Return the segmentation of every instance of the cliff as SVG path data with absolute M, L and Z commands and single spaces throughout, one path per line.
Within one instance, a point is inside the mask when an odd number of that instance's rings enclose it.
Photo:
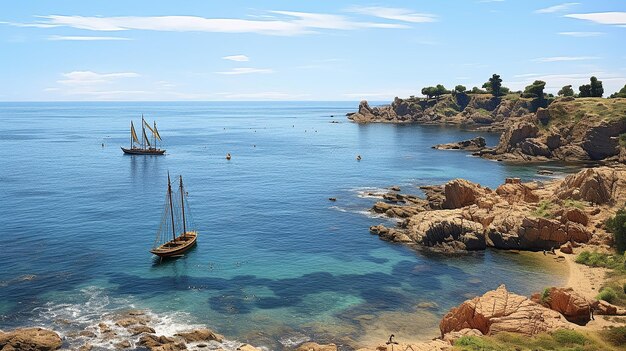
M 397 98 L 389 105 L 372 107 L 365 101 L 360 102 L 358 112 L 347 115 L 349 119 L 358 123 L 409 123 L 455 125 L 471 128 L 503 132 L 499 143 L 496 148 L 486 148 L 476 151 L 475 155 L 501 161 L 534 162 L 557 160 L 573 162 L 615 161 L 626 162 L 626 99 L 578 98 L 537 99 L 523 98 L 515 94 L 497 98 L 486 94 L 463 94 L 446 95 L 438 99 L 421 99 L 412 97 L 408 99 Z M 450 146 L 445 148 L 460 148 Z

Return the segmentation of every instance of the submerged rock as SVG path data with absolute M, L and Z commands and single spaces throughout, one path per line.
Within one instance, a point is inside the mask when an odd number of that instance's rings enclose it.
M 461 150 L 474 151 L 478 151 L 486 147 L 486 142 L 484 138 L 479 136 L 472 139 L 457 142 L 435 145 L 431 148 L 442 150 Z

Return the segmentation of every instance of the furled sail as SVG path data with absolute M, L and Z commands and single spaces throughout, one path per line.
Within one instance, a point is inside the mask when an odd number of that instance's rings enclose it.
M 154 130 L 153 132 L 156 138 L 160 141 L 162 141 L 162 140 L 158 131 L 156 124 L 156 122 L 154 122 Z
M 134 127 L 132 120 L 131 123 L 131 136 L 134 141 L 138 143 L 139 143 L 139 141 L 136 133 Z

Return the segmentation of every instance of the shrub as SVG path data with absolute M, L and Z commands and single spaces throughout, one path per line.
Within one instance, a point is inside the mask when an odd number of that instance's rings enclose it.
M 609 230 L 613 233 L 616 248 L 619 253 L 624 253 L 626 250 L 626 209 L 619 209 L 616 214 L 615 217 L 608 219 L 606 225 Z
M 603 300 L 610 303 L 617 299 L 617 294 L 612 288 L 608 287 L 606 287 L 601 290 L 597 297 L 598 300 Z
M 620 327 L 612 327 L 608 329 L 602 331 L 601 333 L 604 339 L 610 343 L 616 346 L 622 346 L 626 345 L 626 326 L 622 326 Z
M 550 290 L 549 288 L 545 288 L 541 296 L 541 301 L 546 304 L 550 302 Z
M 577 263 L 586 265 L 594 267 L 602 267 L 619 270 L 623 270 L 626 263 L 626 255 L 622 256 L 613 255 L 596 252 L 583 251 L 576 257 L 575 262 Z

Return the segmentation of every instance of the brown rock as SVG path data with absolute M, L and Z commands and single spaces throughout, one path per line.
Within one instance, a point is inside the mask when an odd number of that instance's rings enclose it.
M 592 238 L 592 234 L 586 227 L 581 224 L 574 222 L 567 222 L 566 227 L 566 231 L 569 239 L 579 243 L 586 243 Z
M 236 349 L 239 351 L 261 351 L 261 350 L 249 344 L 243 344 Z
M 466 328 L 459 331 L 453 331 L 444 335 L 443 336 L 443 340 L 451 344 L 452 345 L 454 345 L 455 341 L 462 337 L 467 336 L 481 336 L 483 335 L 481 331 L 476 329 L 472 329 Z
M 475 137 L 475 138 L 467 140 L 452 143 L 440 144 L 436 145 L 431 148 L 442 150 L 458 150 L 477 151 L 483 149 L 486 145 L 486 140 L 482 137 Z
M 222 335 L 216 333 L 211 330 L 206 328 L 196 329 L 192 331 L 188 332 L 182 332 L 174 335 L 184 338 L 183 339 L 187 342 L 212 341 L 216 341 L 221 343 L 224 338 Z
M 96 336 L 97 335 L 93 332 L 88 330 L 84 330 L 80 332 L 79 331 L 79 335 L 85 337 L 91 338 L 95 338 Z
M 93 347 L 91 344 L 88 343 L 83 345 L 78 348 L 78 351 L 91 351 Z
M 482 334 L 489 335 L 496 334 L 500 332 L 511 332 L 531 336 L 539 333 L 552 331 L 570 327 L 560 314 L 531 301 L 525 297 L 508 292 L 506 286 L 502 285 L 495 290 L 489 291 L 482 296 L 467 300 L 444 316 L 440 324 L 440 328 L 442 335 L 455 331 L 459 331 L 467 328 L 479 330 Z
M 508 202 L 512 204 L 523 201 L 524 202 L 534 203 L 539 201 L 539 197 L 533 191 L 529 186 L 520 182 L 514 182 L 508 180 L 511 178 L 507 178 L 504 184 L 500 185 L 496 190 L 496 193 L 506 200 Z
M 4 333 L 0 331 L 0 349 L 9 349 L 8 346 L 17 350 L 38 351 L 44 351 L 55 350 L 61 347 L 62 341 L 58 334 L 53 331 L 41 328 L 23 328 Z
M 547 307 L 562 314 L 569 321 L 578 324 L 585 325 L 590 319 L 590 303 L 581 295 L 577 293 L 571 288 L 561 288 L 551 287 L 549 291 L 548 297 L 542 301 Z
M 537 136 L 539 129 L 534 123 L 527 121 L 522 121 L 510 125 L 505 132 L 501 135 L 499 143 L 495 151 L 498 155 L 507 152 L 508 152 L 517 147 L 519 143 L 528 138 L 533 138 Z
M 560 251 L 563 253 L 568 254 L 573 254 L 574 251 L 571 243 L 570 242 L 566 242 L 568 243 L 564 244 L 560 247 Z
M 303 344 L 302 344 L 295 349 L 295 351 L 337 351 L 337 346 L 334 344 L 321 345 L 314 342 L 307 342 Z
M 124 340 L 116 344 L 115 345 L 116 349 L 127 349 L 131 347 L 131 343 L 127 340 Z
M 563 213 L 563 217 L 570 221 L 577 223 L 579 223 L 585 226 L 587 225 L 589 221 L 589 217 L 588 216 L 583 210 L 576 208 L 569 208 Z
M 155 331 L 153 328 L 146 326 L 141 325 L 139 326 L 132 326 L 126 329 L 134 336 L 143 333 L 155 333 Z
M 477 199 L 492 191 L 487 188 L 483 188 L 479 185 L 463 179 L 456 179 L 449 182 L 444 185 L 444 191 L 445 199 L 442 205 L 443 209 L 452 209 L 459 208 L 475 204 Z
M 613 195 L 617 190 L 619 174 L 616 170 L 608 167 L 601 167 L 597 168 L 589 168 L 569 176 L 565 178 L 554 194 L 559 198 L 564 199 L 570 198 L 570 199 L 587 201 L 597 204 L 602 204 L 611 203 Z
M 118 326 L 126 328 L 132 325 L 145 325 L 149 320 L 149 318 L 145 316 L 139 315 L 140 316 L 136 316 L 121 318 L 114 323 Z

